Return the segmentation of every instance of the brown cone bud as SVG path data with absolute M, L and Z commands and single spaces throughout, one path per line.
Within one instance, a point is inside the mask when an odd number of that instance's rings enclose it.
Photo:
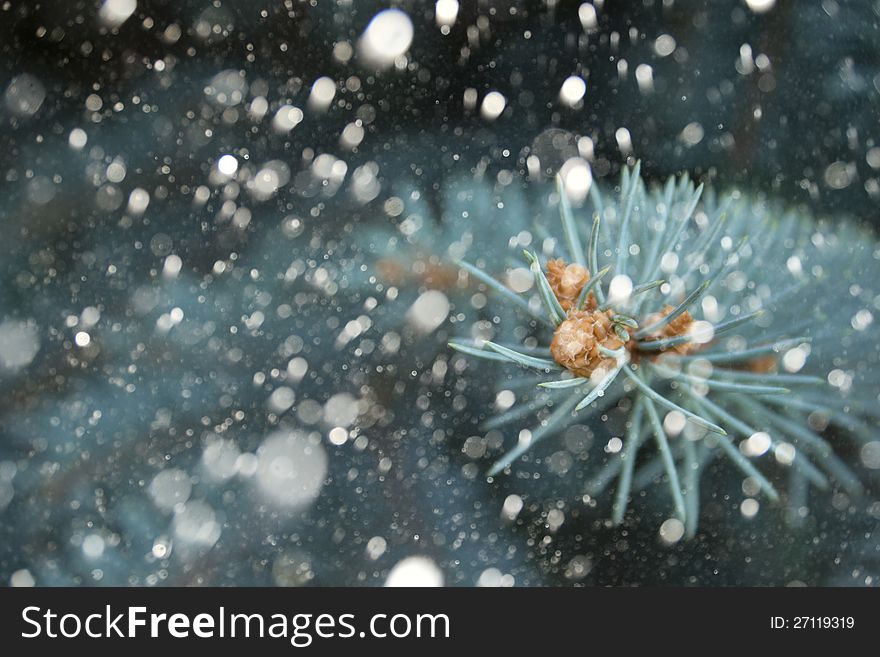
M 655 333 L 647 338 L 649 340 L 654 340 L 677 337 L 688 334 L 694 321 L 692 315 L 687 311 L 684 312 L 661 328 Z M 693 342 L 686 342 L 669 348 L 667 351 L 673 352 L 684 355 L 697 350 L 701 345 Z M 660 320 L 675 309 L 671 306 L 666 304 L 660 312 L 651 315 L 645 320 L 645 325 L 650 325 Z
M 574 311 L 569 312 L 567 319 L 557 327 L 550 347 L 553 358 L 558 364 L 579 376 L 588 377 L 598 368 L 611 369 L 614 365 L 614 359 L 604 356 L 599 350 L 600 345 L 611 350 L 618 350 L 623 344 L 614 331 L 610 318 L 610 312 Z
M 547 262 L 546 276 L 552 290 L 563 309 L 567 312 L 573 308 L 583 288 L 590 281 L 590 273 L 582 266 L 576 263 L 566 264 L 562 259 L 556 259 Z M 594 310 L 596 306 L 595 297 L 591 293 L 589 297 L 587 307 Z

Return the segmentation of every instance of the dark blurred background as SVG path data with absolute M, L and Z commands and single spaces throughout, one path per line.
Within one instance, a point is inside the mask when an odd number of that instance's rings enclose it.
M 607 499 L 597 507 L 578 503 L 579 468 L 537 482 L 485 481 L 483 451 L 498 436 L 478 436 L 477 422 L 495 400 L 490 388 L 458 381 L 443 348 L 456 320 L 456 292 L 437 326 L 406 320 L 406 311 L 447 273 L 429 255 L 455 241 L 456 188 L 464 179 L 476 189 L 464 204 L 497 213 L 497 185 L 512 189 L 508 207 L 530 213 L 521 200 L 573 158 L 588 159 L 598 184 L 614 185 L 622 166 L 638 159 L 650 182 L 681 172 L 722 189 L 737 187 L 822 215 L 876 224 L 880 161 L 880 2 L 644 0 L 640 2 L 461 1 L 454 19 L 439 25 L 434 2 L 297 1 L 273 2 L 12 0 L 0 4 L 0 153 L 2 246 L 0 312 L 0 581 L 16 584 L 382 584 L 401 564 L 451 584 L 875 584 L 880 567 L 874 530 L 880 506 L 857 518 L 835 506 L 833 495 L 811 501 L 811 516 L 794 526 L 770 508 L 749 522 L 739 514 L 740 480 L 719 464 L 717 486 L 705 493 L 702 530 L 695 541 L 663 547 L 655 536 L 666 509 L 649 495 L 623 531 L 605 526 Z M 364 51 L 363 38 L 373 17 L 388 7 L 401 9 L 415 33 L 407 52 L 378 63 Z M 277 496 L 259 454 L 275 449 L 308 463 L 313 481 L 295 500 Z M 586 81 L 582 100 L 566 104 L 559 92 L 569 75 Z M 487 116 L 483 102 L 491 91 L 505 98 L 500 116 Z M 422 209 L 415 228 L 398 208 L 400 201 Z M 412 261 L 438 265 L 437 271 L 412 279 Z

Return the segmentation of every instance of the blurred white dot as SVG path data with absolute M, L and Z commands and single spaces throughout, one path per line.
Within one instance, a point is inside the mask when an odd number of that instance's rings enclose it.
M 148 492 L 156 506 L 165 511 L 173 510 L 176 506 L 184 503 L 189 499 L 192 489 L 192 485 L 189 475 L 181 469 L 174 468 L 160 471 L 153 479 L 148 488 Z
M 641 64 L 637 66 L 635 73 L 636 78 L 639 89 L 642 94 L 648 94 L 652 92 L 654 88 L 653 69 L 649 64 Z
M 300 432 L 281 430 L 269 435 L 257 451 L 258 461 L 256 473 L 257 485 L 263 495 L 280 506 L 292 509 L 300 509 L 312 503 L 323 487 L 327 471 L 327 455 L 323 446 Z
M 761 485 L 759 481 L 753 477 L 747 477 L 743 479 L 741 488 L 744 494 L 748 496 L 753 497 L 759 493 L 761 489 Z
M 580 157 L 575 157 L 567 160 L 560 169 L 560 175 L 562 179 L 564 192 L 572 204 L 578 205 L 584 201 L 592 185 L 592 175 L 591 168 L 588 162 Z
M 870 441 L 863 445 L 860 451 L 860 457 L 866 468 L 877 470 L 875 469 L 880 469 L 880 441 Z
M 659 36 L 658 36 L 654 43 L 654 50 L 657 55 L 661 57 L 665 57 L 673 53 L 677 44 L 675 40 L 670 34 L 664 34 Z
M 711 321 L 717 321 L 721 319 L 722 315 L 721 309 L 715 296 L 708 294 L 701 299 L 701 308 L 705 316 Z
M 239 166 L 237 158 L 230 154 L 226 154 L 219 158 L 217 165 L 218 170 L 223 174 L 227 176 L 231 176 L 235 174 Z
M 793 444 L 786 442 L 780 442 L 774 449 L 774 455 L 778 463 L 788 466 L 792 464 L 796 456 L 796 449 Z
M 660 537 L 663 542 L 669 545 L 676 543 L 681 540 L 684 534 L 684 525 L 678 518 L 669 518 L 661 524 L 659 532 Z
M 589 161 L 594 160 L 594 143 L 592 138 L 585 136 L 578 138 L 577 144 L 578 150 L 581 157 Z
M 839 190 L 847 187 L 852 184 L 855 179 L 857 173 L 855 164 L 850 162 L 836 161 L 829 165 L 825 170 L 823 177 L 824 181 L 830 188 Z
M 515 402 L 515 395 L 513 391 L 509 390 L 501 390 L 496 395 L 495 404 L 496 410 L 501 411 L 509 409 Z
M 357 401 L 355 397 L 348 393 L 338 393 L 334 395 L 325 403 L 323 411 L 323 418 L 326 423 L 333 426 L 348 427 L 352 425 L 357 419 L 360 413 Z
M 414 34 L 412 22 L 406 13 L 398 9 L 386 9 L 375 15 L 368 25 L 360 41 L 361 54 L 366 62 L 378 67 L 384 67 L 393 64 L 397 58 L 405 54 L 408 50 L 412 42 Z
M 287 374 L 291 381 L 298 382 L 304 377 L 308 370 L 308 363 L 303 357 L 297 357 L 290 360 L 287 366 Z
M 97 534 L 90 534 L 83 539 L 82 548 L 84 554 L 87 558 L 94 559 L 98 558 L 103 555 L 105 547 L 105 542 L 103 538 Z
M 481 107 L 481 115 L 487 120 L 493 120 L 502 114 L 506 106 L 506 99 L 499 91 L 491 91 L 484 98 Z
M 524 293 L 533 287 L 534 283 L 534 278 L 530 270 L 522 267 L 518 268 L 512 269 L 507 273 L 506 279 L 507 285 L 514 291 L 518 293 Z
M 373 536 L 367 543 L 366 549 L 368 557 L 374 561 L 380 558 L 385 552 L 387 548 L 387 540 L 380 536 Z
M 30 322 L 18 320 L 7 320 L 0 323 L 0 370 L 15 371 L 31 363 L 40 348 L 39 334 L 36 327 Z
M 86 98 L 85 103 L 86 109 L 92 112 L 95 112 L 101 109 L 103 105 L 103 100 L 99 95 L 95 94 L 91 94 Z
M 437 0 L 435 7 L 435 19 L 438 26 L 442 26 L 450 27 L 455 23 L 459 10 L 459 4 L 458 0 Z
M 745 518 L 753 518 L 758 513 L 760 505 L 756 499 L 752 498 L 747 498 L 740 504 L 740 511 Z
M 55 199 L 56 191 L 55 183 L 49 178 L 45 176 L 36 176 L 29 181 L 27 188 L 27 196 L 30 201 L 38 205 L 44 205 Z
M 138 187 L 133 189 L 129 195 L 127 210 L 130 213 L 134 215 L 139 215 L 143 214 L 149 205 L 150 201 L 150 194 L 144 189 Z
M 868 310 L 862 309 L 853 316 L 851 320 L 851 324 L 854 329 L 858 331 L 863 331 L 867 329 L 873 321 L 873 314 Z
M 408 321 L 423 333 L 431 333 L 445 322 L 449 314 L 451 306 L 449 301 L 445 294 L 437 290 L 428 290 L 419 296 L 407 312 L 406 316 Z
M 347 172 L 348 167 L 345 162 L 330 154 L 325 153 L 316 157 L 311 166 L 312 173 L 318 178 L 322 180 L 327 180 L 338 183 L 342 182 Z
M 74 341 L 77 346 L 81 347 L 85 347 L 89 345 L 91 341 L 90 335 L 87 332 L 81 331 L 75 334 Z
M 609 285 L 609 302 L 613 304 L 620 304 L 626 302 L 632 294 L 633 288 L 632 280 L 626 275 L 620 274 L 613 277 Z
M 341 427 L 335 427 L 331 429 L 328 435 L 329 440 L 332 444 L 336 446 L 340 446 L 346 443 L 348 438 L 348 433 L 345 428 Z
M 833 386 L 843 391 L 848 391 L 852 384 L 852 375 L 840 369 L 835 369 L 830 371 L 827 377 L 828 382 Z
M 418 556 L 406 557 L 396 564 L 390 571 L 385 583 L 385 587 L 443 587 L 444 577 L 442 572 L 432 560 L 426 557 Z
M 795 347 L 786 351 L 782 359 L 784 369 L 788 372 L 795 373 L 801 370 L 804 366 L 806 362 L 807 356 L 806 350 L 799 347 Z
M 514 494 L 510 494 L 504 500 L 502 508 L 502 516 L 508 520 L 514 520 L 518 516 L 524 505 L 522 498 Z
M 285 186 L 290 180 L 291 171 L 288 165 L 280 160 L 272 160 L 268 162 L 255 174 L 254 178 L 248 181 L 248 190 L 255 199 L 260 200 L 267 200 L 281 188 Z
M 36 581 L 28 569 L 21 569 L 12 573 L 10 580 L 10 586 L 18 588 L 28 588 L 36 586 Z
M 678 266 L 679 259 L 677 254 L 670 252 L 665 252 L 661 258 L 660 265 L 663 272 L 668 274 L 674 272 Z
M 596 9 L 592 3 L 584 3 L 579 6 L 578 14 L 580 21 L 585 32 L 592 32 L 597 28 L 598 20 Z
M 622 127 L 615 130 L 615 137 L 619 151 L 624 155 L 629 155 L 632 151 L 632 143 L 630 131 L 626 128 Z
M 347 148 L 356 148 L 362 141 L 365 134 L 364 128 L 357 123 L 349 123 L 344 128 L 340 137 L 341 144 Z
M 476 89 L 472 88 L 467 88 L 463 93 L 463 105 L 466 110 L 470 111 L 476 108 L 478 97 L 478 93 Z
M 118 183 L 125 179 L 127 172 L 127 170 L 123 161 L 116 159 L 107 167 L 105 174 L 108 180 L 113 183 Z
M 134 12 L 137 7 L 137 0 L 105 0 L 99 11 L 99 17 L 107 24 L 113 26 L 118 26 L 125 22 Z
M 9 111 L 18 116 L 23 117 L 35 115 L 46 98 L 45 86 L 35 77 L 28 74 L 21 74 L 12 79 L 4 94 L 4 100 Z
M 691 122 L 685 126 L 680 135 L 680 139 L 689 146 L 694 146 L 703 140 L 704 134 L 704 130 L 702 126 L 699 122 Z
M 676 436 L 682 432 L 686 423 L 686 419 L 683 413 L 679 411 L 671 411 L 664 417 L 663 425 L 664 429 L 669 436 Z
M 775 4 L 776 0 L 746 0 L 746 4 L 753 12 L 758 13 L 763 13 L 767 12 L 773 8 Z
M 221 532 L 221 525 L 214 510 L 205 502 L 198 500 L 185 503 L 177 510 L 172 524 L 175 535 L 180 541 L 198 546 L 210 547 L 219 539 Z
M 203 468 L 209 479 L 216 481 L 224 481 L 232 477 L 238 472 L 240 452 L 234 441 L 221 439 L 214 436 L 204 449 L 201 461 Z
M 770 436 L 766 432 L 758 431 L 753 434 L 747 439 L 741 443 L 740 448 L 745 455 L 751 457 L 756 457 L 765 454 L 770 448 L 772 442 Z
M 78 150 L 83 148 L 86 144 L 88 140 L 87 133 L 83 130 L 79 128 L 75 128 L 69 133 L 68 142 L 71 147 Z
M 289 104 L 281 106 L 276 112 L 272 120 L 272 126 L 275 131 L 281 133 L 290 131 L 303 120 L 304 116 L 302 110 Z
M 80 324 L 84 327 L 91 327 L 98 323 L 101 315 L 100 310 L 94 306 L 87 306 L 80 314 Z
M 270 410 L 275 413 L 282 413 L 289 409 L 294 403 L 296 396 L 294 392 L 290 387 L 282 386 L 273 391 L 267 400 L 267 404 Z
M 179 274 L 182 268 L 182 259 L 178 256 L 173 254 L 166 257 L 163 266 L 163 278 L 170 280 L 176 278 Z
M 550 531 L 555 533 L 564 522 L 565 517 L 563 512 L 559 508 L 554 508 L 547 512 L 546 521 L 547 527 Z
M 748 44 L 743 44 L 740 48 L 740 58 L 736 64 L 736 68 L 742 75 L 748 75 L 754 71 L 755 64 L 753 58 L 753 52 L 751 46 Z
M 309 107 L 315 110 L 322 111 L 327 109 L 330 105 L 336 93 L 336 83 L 330 78 L 325 76 L 317 78 L 312 86 L 308 101 Z
M 570 559 L 565 569 L 564 574 L 567 579 L 574 581 L 579 581 L 586 577 L 592 569 L 593 565 L 590 555 L 578 554 Z
M 333 51 L 333 57 L 340 63 L 345 64 L 349 62 L 353 54 L 353 49 L 351 45 L 348 41 L 341 41 L 334 44 Z
M 480 575 L 477 582 L 477 587 L 484 587 L 491 588 L 500 587 L 502 584 L 503 573 L 497 568 L 486 568 Z
M 711 341 L 714 337 L 714 326 L 709 321 L 699 320 L 692 323 L 689 329 L 688 334 L 691 340 L 698 344 L 705 344 Z
M 161 559 L 167 556 L 170 548 L 170 542 L 166 539 L 157 539 L 154 543 L 151 551 L 153 556 L 158 559 Z
M 259 466 L 259 460 L 255 454 L 247 453 L 242 453 L 236 461 L 237 470 L 239 475 L 245 478 L 253 477 L 256 473 Z
M 569 76 L 563 83 L 560 92 L 560 98 L 563 103 L 569 106 L 574 106 L 584 97 L 586 90 L 586 83 L 580 76 Z

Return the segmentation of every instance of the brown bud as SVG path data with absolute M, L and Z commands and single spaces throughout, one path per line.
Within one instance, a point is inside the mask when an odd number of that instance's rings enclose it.
M 655 340 L 678 337 L 688 334 L 694 321 L 689 311 L 685 311 L 665 325 L 655 333 L 648 337 L 647 340 Z M 702 345 L 692 342 L 686 342 L 669 348 L 667 351 L 685 355 L 698 349 Z M 675 309 L 671 306 L 666 304 L 660 312 L 651 315 L 644 321 L 645 325 L 650 325 L 657 322 Z
M 547 262 L 546 277 L 554 294 L 563 309 L 567 312 L 573 308 L 583 288 L 590 281 L 590 273 L 582 266 L 576 263 L 566 264 L 562 259 L 556 259 Z M 596 306 L 595 297 L 591 293 L 588 300 L 587 307 L 594 310 Z
M 744 364 L 743 369 L 754 373 L 765 374 L 773 374 L 777 372 L 778 368 L 777 356 L 768 355 L 770 356 L 757 357 Z
M 588 377 L 598 368 L 611 369 L 614 365 L 614 359 L 604 356 L 599 350 L 600 345 L 611 350 L 618 350 L 623 344 L 614 332 L 610 318 L 611 312 L 586 311 L 573 310 L 569 313 L 566 319 L 556 329 L 550 347 L 553 358 L 558 364 L 579 376 Z

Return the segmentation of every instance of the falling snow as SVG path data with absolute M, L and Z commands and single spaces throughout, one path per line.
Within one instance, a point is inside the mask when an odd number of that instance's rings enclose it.
M 828 2 L 798 9 L 770 0 L 623 5 L 611 2 L 331 2 L 171 4 L 146 0 L 48 1 L 0 4 L 3 257 L 0 264 L 0 582 L 18 587 L 41 585 L 265 585 L 482 586 L 634 584 L 877 584 L 880 454 L 877 424 L 878 241 L 875 209 L 880 190 L 876 6 Z M 794 436 L 749 415 L 734 448 L 740 459 L 772 467 L 786 498 L 777 505 L 762 494 L 762 481 L 716 459 L 702 463 L 701 526 L 696 539 L 669 509 L 669 483 L 653 453 L 638 457 L 631 485 L 640 499 L 618 528 L 611 524 L 613 459 L 626 459 L 630 398 L 601 394 L 609 408 L 543 439 L 558 404 L 527 406 L 537 383 L 496 360 L 472 361 L 448 348 L 448 342 L 514 344 L 542 359 L 547 327 L 530 317 L 543 311 L 540 282 L 521 254 L 561 258 L 573 237 L 557 231 L 561 208 L 580 218 L 585 249 L 595 213 L 610 227 L 621 224 L 625 175 L 638 162 L 650 188 L 683 171 L 707 190 L 681 233 L 690 240 L 707 235 L 718 215 L 754 208 L 751 235 L 779 235 L 781 247 L 773 281 L 743 270 L 735 234 L 720 228 L 717 251 L 732 259 L 713 290 L 695 303 L 687 339 L 701 348 L 749 349 L 739 333 L 716 335 L 718 325 L 766 307 L 775 294 L 788 291 L 801 306 L 785 309 L 790 324 L 771 364 L 755 361 L 730 379 L 815 376 L 822 386 L 787 397 L 786 415 L 806 418 Z M 637 239 L 618 244 L 603 233 L 598 259 L 612 266 L 603 282 L 609 303 L 623 307 L 639 294 L 640 272 L 616 271 L 618 256 L 657 259 L 658 294 L 674 305 L 684 298 L 689 273 L 708 277 L 710 260 L 669 242 L 652 254 Z M 637 231 L 662 233 L 688 212 L 679 185 L 636 203 Z M 674 409 L 657 417 L 679 462 L 718 447 Z M 696 357 L 678 370 L 704 392 L 723 365 Z M 512 447 L 524 450 L 510 472 L 489 476 L 490 466 Z M 801 464 L 810 448 L 832 455 L 814 472 Z M 839 332 L 833 355 L 818 346 L 831 328 Z M 760 326 L 778 326 L 779 310 Z

